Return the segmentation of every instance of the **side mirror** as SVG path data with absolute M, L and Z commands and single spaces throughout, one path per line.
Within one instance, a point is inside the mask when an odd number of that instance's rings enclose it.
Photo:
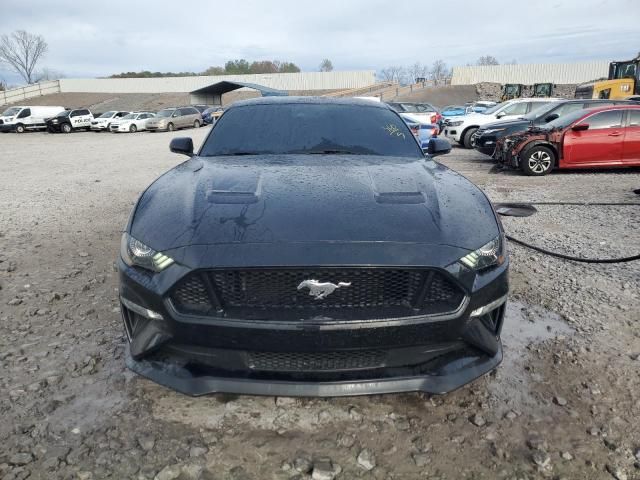
M 545 117 L 545 123 L 551 122 L 552 121 L 560 117 L 559 116 L 559 115 L 555 113 L 553 114 L 551 114 Z
M 440 155 L 446 154 L 450 153 L 451 149 L 451 145 L 448 140 L 443 139 L 436 137 L 429 139 L 427 147 L 424 152 L 433 157 Z
M 500 112 L 496 114 L 496 118 L 500 119 L 501 118 L 505 116 L 507 114 L 504 112 Z
M 585 131 L 589 129 L 589 124 L 587 123 L 581 123 L 574 125 L 572 128 L 573 131 Z
M 172 139 L 170 143 L 170 151 L 174 153 L 183 154 L 192 157 L 194 148 L 192 138 L 188 137 L 178 137 Z

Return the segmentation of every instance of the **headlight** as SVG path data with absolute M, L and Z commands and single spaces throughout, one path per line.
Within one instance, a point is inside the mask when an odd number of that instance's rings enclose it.
M 458 121 L 453 121 L 449 122 L 448 126 L 459 126 L 463 124 L 465 122 L 461 120 Z
M 52 123 L 57 123 L 60 121 L 58 119 L 54 119 L 53 118 Z
M 478 133 L 487 134 L 488 134 L 500 132 L 505 130 L 505 128 L 494 128 L 492 129 L 488 129 L 482 130 Z
M 13 121 L 14 117 L 10 117 L 6 118 L 6 121 L 8 122 Z
M 501 235 L 500 235 L 478 249 L 466 255 L 459 260 L 462 264 L 471 269 L 477 270 L 481 270 L 486 268 L 503 264 L 506 258 L 504 242 Z
M 162 253 L 156 251 L 137 240 L 125 232 L 122 237 L 121 242 L 121 255 L 124 262 L 130 266 L 137 266 L 157 272 L 162 271 L 174 263 L 173 259 Z

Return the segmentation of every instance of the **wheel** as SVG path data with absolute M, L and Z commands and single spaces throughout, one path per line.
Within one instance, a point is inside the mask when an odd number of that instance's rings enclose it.
M 465 131 L 463 136 L 462 139 L 462 144 L 464 147 L 469 149 L 473 147 L 471 140 L 472 135 L 479 129 L 475 127 L 471 127 Z
M 521 155 L 521 169 L 526 175 L 533 176 L 541 176 L 550 173 L 554 167 L 556 162 L 555 153 L 550 148 L 540 145 L 527 148 Z
M 173 132 L 175 129 L 174 125 L 172 124 L 174 123 L 169 123 L 167 127 L 167 131 L 169 131 Z
M 137 130 L 137 128 L 135 124 L 132 124 L 130 127 L 129 131 L 132 133 L 135 133 Z
M 72 130 L 72 128 L 70 124 L 65 123 L 61 125 L 61 130 L 62 132 L 67 134 L 71 132 Z
M 195 120 L 194 123 L 194 128 L 199 128 L 200 126 L 200 122 L 199 120 Z
M 25 128 L 23 124 L 19 123 L 15 126 L 15 129 L 16 133 L 23 133 L 25 132 Z

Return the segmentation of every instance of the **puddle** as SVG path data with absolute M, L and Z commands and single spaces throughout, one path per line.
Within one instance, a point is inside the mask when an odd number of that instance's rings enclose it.
M 526 371 L 524 367 L 531 363 L 528 357 L 527 347 L 533 344 L 538 344 L 562 335 L 571 335 L 573 331 L 571 327 L 565 323 L 559 315 L 541 307 L 510 300 L 508 304 L 502 334 L 504 357 L 502 364 L 498 367 L 495 377 L 488 382 L 488 389 L 498 398 L 504 401 L 509 408 L 521 411 L 539 404 L 536 394 L 530 387 L 531 380 L 543 380 L 542 372 L 533 363 L 531 371 Z
M 510 300 L 507 305 L 507 310 L 502 333 L 502 339 L 505 350 L 520 352 L 524 348 L 533 343 L 539 343 L 555 337 L 559 335 L 568 335 L 573 332 L 572 328 L 562 320 L 560 316 L 554 312 L 547 310 L 542 307 L 529 305 L 522 302 Z

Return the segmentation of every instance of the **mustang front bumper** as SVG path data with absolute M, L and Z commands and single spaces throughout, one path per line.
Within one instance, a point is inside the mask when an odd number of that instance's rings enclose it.
M 126 265 L 119 260 L 121 309 L 129 344 L 127 352 L 127 367 L 156 382 L 189 395 L 223 392 L 241 394 L 297 396 L 341 396 L 416 391 L 445 394 L 494 369 L 502 360 L 500 337 L 508 288 L 508 262 L 486 273 L 478 274 L 456 265 L 443 272 L 455 279 L 467 292 L 457 311 L 443 315 L 332 323 L 304 321 L 262 321 L 185 315 L 177 311 L 169 298 L 173 286 L 192 271 L 177 264 L 158 275 Z M 485 305 L 490 311 L 478 312 Z

